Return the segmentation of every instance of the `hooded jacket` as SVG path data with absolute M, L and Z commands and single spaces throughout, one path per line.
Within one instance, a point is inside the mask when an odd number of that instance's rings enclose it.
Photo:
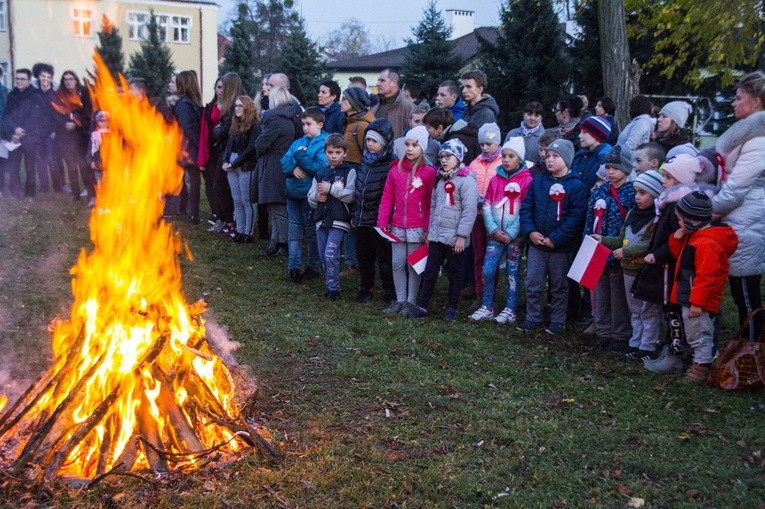
M 534 177 L 528 192 L 525 196 L 521 210 L 521 233 L 526 239 L 532 232 L 537 231 L 549 239 L 555 246 L 553 250 L 547 247 L 537 246 L 532 247 L 543 251 L 570 252 L 578 248 L 580 242 L 585 219 L 587 203 L 587 191 L 578 175 L 574 171 L 570 171 L 558 179 L 547 171 Z M 555 201 L 550 194 L 551 187 L 556 184 L 560 184 L 564 188 L 565 193 L 561 202 Z M 560 202 L 560 215 L 558 215 L 558 206 Z
M 500 230 L 508 234 L 512 239 L 516 239 L 520 232 L 520 211 L 524 199 L 533 179 L 527 165 L 526 164 L 509 176 L 501 164 L 497 169 L 497 174 L 490 180 L 484 199 L 482 209 L 482 215 L 488 236 Z M 511 183 L 516 183 L 520 189 L 518 196 L 511 201 L 506 195 L 505 188 Z
M 487 94 L 485 94 L 482 99 L 478 101 L 475 105 L 467 105 L 461 119 L 478 129 L 483 125 L 489 123 L 496 122 L 499 111 L 499 107 L 493 97 Z
M 353 227 L 373 227 L 377 225 L 378 213 L 386 180 L 391 167 L 392 153 L 393 129 L 387 119 L 378 119 L 369 124 L 365 131 L 364 137 L 371 129 L 383 136 L 387 143 L 384 154 L 377 160 L 369 164 L 363 162 L 357 172 L 356 185 L 355 205 L 352 221 Z
M 737 249 L 738 241 L 735 231 L 729 225 L 709 226 L 687 235 L 682 239 L 677 239 L 672 236 L 669 240 L 669 248 L 677 261 L 674 273 L 675 283 L 670 302 L 686 307 L 696 306 L 710 313 L 719 313 L 729 272 L 729 258 Z
M 327 108 L 321 108 L 325 116 L 325 118 L 323 130 L 330 134 L 334 133 L 343 134 L 344 132 L 346 122 L 344 113 L 342 112 L 338 101 L 333 101 Z
M 428 241 L 454 246 L 458 237 L 464 238 L 466 248 L 470 243 L 471 232 L 477 217 L 477 205 L 478 201 L 477 186 L 475 176 L 470 170 L 463 166 L 455 171 L 447 178 L 441 176 L 437 179 L 434 192 L 432 193 L 428 233 Z
M 389 225 L 401 228 L 428 228 L 430 215 L 431 200 L 436 178 L 436 169 L 432 166 L 425 164 L 419 167 L 413 173 L 411 164 L 408 159 L 403 159 L 399 170 L 399 161 L 395 160 L 390 163 L 390 170 L 387 175 L 378 213 L 377 220 L 377 226 L 384 229 Z
M 348 144 L 348 151 L 345 158 L 346 162 L 359 164 L 361 161 L 365 142 L 364 137 L 365 130 L 370 123 L 375 120 L 374 114 L 367 109 L 362 112 L 356 112 L 346 117 L 344 136 Z
M 649 142 L 651 134 L 654 130 L 656 125 L 656 119 L 646 114 L 642 114 L 632 119 L 621 132 L 617 139 L 617 144 L 623 147 L 623 154 L 628 157 L 632 157 L 632 154 L 640 144 Z
M 739 239 L 739 247 L 730 259 L 730 275 L 738 277 L 765 274 L 765 112 L 758 112 L 738 121 L 719 138 L 716 147 L 717 152 L 723 157 L 725 178 L 719 191 L 713 198 L 713 211 L 734 229 Z
M 329 163 L 324 152 L 325 139 L 330 135 L 323 130 L 316 136 L 310 139 L 306 136 L 294 141 L 280 161 L 281 171 L 286 177 L 286 197 L 290 199 L 299 200 L 305 199 L 311 186 L 312 178 L 321 170 L 327 167 Z M 296 166 L 309 175 L 305 178 L 296 178 L 293 172 Z
M 321 228 L 335 228 L 348 232 L 351 228 L 350 222 L 351 218 L 351 205 L 354 201 L 355 191 L 356 171 L 355 166 L 347 163 L 343 163 L 334 168 L 328 167 L 318 172 L 314 178 L 307 197 L 310 206 L 316 210 L 315 217 L 317 230 Z M 323 202 L 318 202 L 318 182 L 330 182 L 330 187 L 327 200 Z

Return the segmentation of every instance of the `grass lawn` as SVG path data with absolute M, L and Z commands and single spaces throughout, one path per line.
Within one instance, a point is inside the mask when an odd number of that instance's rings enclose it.
M 324 302 L 322 280 L 295 286 L 286 279 L 286 258 L 258 257 L 259 244 L 240 245 L 220 240 L 200 227 L 177 225 L 195 257 L 182 263 L 185 292 L 190 303 L 202 297 L 210 303 L 207 318 L 227 331 L 229 338 L 243 344 L 234 356 L 250 368 L 260 388 L 254 416 L 284 444 L 286 455 L 280 463 L 252 453 L 239 461 L 196 472 L 156 487 L 128 478 L 107 479 L 90 491 L 61 490 L 42 505 L 65 507 L 101 507 L 105 497 L 121 501 L 114 507 L 207 508 L 291 507 L 316 508 L 343 507 L 626 507 L 644 501 L 646 507 L 762 508 L 765 504 L 765 400 L 762 392 L 733 394 L 650 372 L 606 353 L 591 353 L 586 340 L 573 330 L 560 337 L 518 333 L 514 328 L 466 323 L 468 303 L 464 301 L 457 324 L 442 323 L 439 312 L 424 321 L 383 317 L 383 303 L 355 304 L 355 276 L 344 277 L 341 301 Z M 80 249 L 89 245 L 86 207 L 61 195 L 44 195 L 27 202 L 5 197 L 0 202 L 0 378 L 9 393 L 17 391 L 51 362 L 47 324 L 55 315 L 67 316 L 71 300 L 69 271 Z M 19 507 L 32 497 L 8 491 L 0 478 L 0 506 Z M 441 310 L 445 300 L 445 281 L 440 284 L 432 310 Z M 729 302 L 723 320 L 730 326 L 735 319 Z

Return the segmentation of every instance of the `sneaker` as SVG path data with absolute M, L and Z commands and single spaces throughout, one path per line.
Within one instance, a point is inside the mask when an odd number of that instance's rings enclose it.
M 302 282 L 302 276 L 300 270 L 296 268 L 292 268 L 294 269 L 289 269 L 288 274 L 289 279 L 294 283 L 298 284 Z
M 339 300 L 340 296 L 340 292 L 338 291 L 329 291 L 324 294 L 325 299 L 331 301 L 335 301 Z
M 642 361 L 646 359 L 655 359 L 658 355 L 653 351 L 642 350 L 637 348 L 631 348 L 629 352 L 624 355 L 624 358 L 631 361 Z
M 96 198 L 94 197 L 90 199 L 88 203 L 88 208 L 92 208 L 95 206 L 96 202 Z
M 610 352 L 618 356 L 623 356 L 630 351 L 628 340 L 615 340 L 612 338 L 610 342 L 609 347 Z
M 552 322 L 544 329 L 546 333 L 553 335 L 558 335 L 564 332 L 566 326 L 562 323 Z
M 471 322 L 476 322 L 490 320 L 494 319 L 494 314 L 493 310 L 485 306 L 481 306 L 481 307 L 474 312 L 474 313 L 469 316 L 468 320 Z
M 86 190 L 82 190 L 79 196 L 82 198 L 84 198 L 88 196 L 88 191 Z
M 215 233 L 217 233 L 226 226 L 225 222 L 221 220 L 217 220 L 209 229 L 208 227 L 208 231 Z
M 534 331 L 542 328 L 543 324 L 541 322 L 537 322 L 526 320 L 516 327 L 517 330 L 524 331 Z
M 356 302 L 361 303 L 366 303 L 372 301 L 373 297 L 373 292 L 359 287 L 356 298 Z
M 501 324 L 508 324 L 515 323 L 516 319 L 515 312 L 509 308 L 505 308 L 492 320 L 496 323 Z
M 457 319 L 457 310 L 453 308 L 447 308 L 444 313 L 442 318 L 444 322 L 451 323 L 456 321 Z M 418 308 L 421 309 L 423 308 Z
M 683 369 L 683 364 L 682 357 L 673 353 L 670 349 L 668 345 L 665 345 L 657 357 L 645 359 L 643 360 L 644 368 L 649 371 L 656 373 L 681 373 Z
M 392 315 L 400 313 L 407 303 L 405 302 L 401 302 L 395 301 L 383 310 L 383 313 Z
M 684 378 L 691 381 L 696 382 L 702 383 L 706 382 L 710 375 L 711 371 L 711 364 L 706 364 L 693 363 L 686 373 Z
M 316 279 L 321 277 L 321 272 L 314 269 L 310 267 L 306 267 L 306 268 L 302 274 L 302 280 L 307 280 Z
M 426 309 L 415 305 L 410 304 L 401 314 L 408 317 L 415 318 L 425 318 L 428 313 Z M 455 312 L 455 318 L 456 316 L 456 310 Z
M 596 330 L 594 321 L 592 322 L 583 330 L 582 334 L 590 336 L 595 335 L 595 330 Z

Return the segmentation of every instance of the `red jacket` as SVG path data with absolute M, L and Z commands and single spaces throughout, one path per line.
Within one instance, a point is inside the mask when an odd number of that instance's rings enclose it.
M 386 228 L 389 224 L 395 227 L 404 228 L 428 228 L 432 194 L 435 186 L 436 174 L 436 169 L 432 166 L 426 164 L 422 165 L 413 173 L 410 161 L 403 158 L 401 170 L 398 159 L 392 162 L 386 180 L 378 213 L 377 224 L 378 228 Z
M 719 313 L 729 272 L 729 258 L 735 251 L 738 245 L 737 235 L 730 226 L 722 225 L 702 229 L 679 240 L 670 235 L 668 246 L 676 261 L 674 278 L 675 282 L 671 296 L 671 302 L 687 307 L 696 306 L 710 313 Z

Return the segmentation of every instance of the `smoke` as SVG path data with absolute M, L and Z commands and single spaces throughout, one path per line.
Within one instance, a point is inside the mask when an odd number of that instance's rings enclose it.
M 242 345 L 238 342 L 230 340 L 228 334 L 228 327 L 218 324 L 215 320 L 208 317 L 205 323 L 206 338 L 215 352 L 223 361 L 227 365 L 232 366 L 239 365 L 233 354 Z

